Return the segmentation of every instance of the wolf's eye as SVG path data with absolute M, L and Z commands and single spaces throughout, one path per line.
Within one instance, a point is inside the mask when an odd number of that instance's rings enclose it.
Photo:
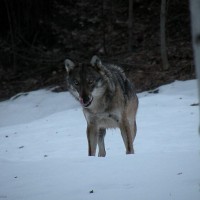
M 75 78 L 73 81 L 74 85 L 78 86 L 79 84 L 79 83 Z

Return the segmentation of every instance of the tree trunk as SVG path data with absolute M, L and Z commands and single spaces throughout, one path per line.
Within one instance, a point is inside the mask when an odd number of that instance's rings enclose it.
M 200 5 L 200 1 L 198 0 L 190 0 L 190 6 L 191 16 L 192 34 L 193 49 L 194 55 L 194 60 L 196 71 L 196 75 L 198 79 L 198 86 L 199 102 L 200 100 L 200 11 L 199 13 Z M 199 129 L 199 134 L 200 132 L 200 127 Z M 200 109 L 200 105 L 199 108 Z M 200 114 L 200 110 L 199 111 Z M 199 124 L 200 126 L 200 123 Z
M 105 13 L 104 13 L 106 5 L 105 7 L 105 3 L 106 4 L 105 0 L 102 0 L 102 11 L 103 25 L 103 50 L 106 56 L 107 54 L 108 56 L 107 47 L 106 42 L 107 44 L 106 38 L 106 34 L 107 28 L 105 18 Z
M 15 34 L 13 28 L 13 23 L 10 12 L 9 4 L 7 0 L 4 0 L 7 12 L 8 20 L 9 24 L 10 32 L 12 47 L 12 62 L 13 66 L 12 66 L 14 73 L 16 70 L 16 62 L 15 47 Z
M 165 29 L 166 21 L 166 0 L 162 0 L 161 3 L 160 21 L 160 33 L 161 49 L 161 57 L 163 65 L 163 69 L 166 70 L 169 68 L 169 64 L 168 59 L 166 43 L 166 27 Z
M 129 0 L 129 12 L 128 27 L 129 38 L 128 43 L 128 49 L 130 53 L 132 51 L 133 43 L 133 0 Z

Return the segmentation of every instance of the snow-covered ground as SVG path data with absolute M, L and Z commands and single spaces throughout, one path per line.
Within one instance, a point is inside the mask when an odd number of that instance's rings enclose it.
M 198 103 L 196 81 L 192 80 L 183 82 L 179 81 L 160 87 L 158 93 L 151 93 L 145 92 L 138 94 L 140 103 L 137 119 L 138 127 L 137 137 L 134 143 L 136 155 L 126 155 L 125 150 L 119 130 L 109 130 L 106 137 L 107 158 L 87 157 L 86 123 L 79 104 L 67 92 L 61 93 L 55 93 L 45 90 L 34 91 L 0 103 L 0 199 L 17 200 L 110 200 L 194 200 L 200 200 L 200 138 L 198 134 L 198 106 L 191 106 Z

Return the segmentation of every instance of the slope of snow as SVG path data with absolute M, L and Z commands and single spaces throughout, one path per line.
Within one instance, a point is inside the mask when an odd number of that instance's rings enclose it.
M 134 143 L 136 155 L 125 155 L 125 149 L 120 135 L 119 130 L 108 130 L 105 140 L 107 154 L 107 158 L 87 157 L 86 122 L 79 105 L 67 92 L 61 93 L 53 93 L 47 90 L 41 90 L 29 93 L 0 103 L 0 199 L 19 200 L 56 200 L 85 200 L 89 199 L 100 200 L 108 200 L 112 199 L 119 200 L 129 199 L 140 200 L 166 200 L 170 199 L 195 200 L 200 200 L 200 139 L 198 133 L 198 106 L 191 105 L 198 103 L 196 81 L 192 80 L 183 82 L 179 81 L 160 87 L 158 95 L 145 92 L 138 94 L 140 103 L 137 119 L 138 129 L 137 136 Z

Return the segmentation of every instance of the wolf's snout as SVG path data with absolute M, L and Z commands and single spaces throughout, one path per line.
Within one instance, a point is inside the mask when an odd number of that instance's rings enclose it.
M 85 97 L 80 97 L 79 100 L 82 106 L 87 107 L 92 103 L 93 98 L 92 97 L 84 96 Z

